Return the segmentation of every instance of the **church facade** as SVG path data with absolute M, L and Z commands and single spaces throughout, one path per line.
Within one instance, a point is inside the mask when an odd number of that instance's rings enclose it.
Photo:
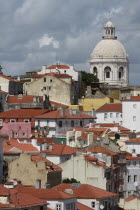
M 102 41 L 99 42 L 94 49 L 91 55 L 90 66 L 90 73 L 96 75 L 101 83 L 105 83 L 112 86 L 117 87 L 125 87 L 129 85 L 129 60 L 127 54 L 123 45 L 118 41 L 116 36 L 115 35 L 115 28 L 114 24 L 110 21 L 109 21 L 105 24 L 104 29 L 104 35 Z

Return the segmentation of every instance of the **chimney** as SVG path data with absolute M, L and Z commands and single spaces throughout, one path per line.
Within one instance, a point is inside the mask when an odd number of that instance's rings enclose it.
M 46 72 L 46 70 L 47 66 L 45 65 L 43 65 L 42 68 L 42 73 L 45 74 Z
M 60 112 L 61 110 L 61 117 L 65 118 L 65 109 L 61 109 Z

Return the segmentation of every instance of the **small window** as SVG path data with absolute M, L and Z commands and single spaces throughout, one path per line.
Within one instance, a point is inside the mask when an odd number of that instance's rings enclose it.
M 113 116 L 113 113 L 110 113 L 110 118 L 114 117 Z
M 120 125 L 122 125 L 122 121 L 120 121 Z
M 25 119 L 24 122 L 29 122 L 29 119 Z
M 135 104 L 133 104 L 133 108 L 136 108 L 138 106 Z
M 46 90 L 46 87 L 43 87 L 44 90 Z
M 22 136 L 26 136 L 26 133 L 22 133 Z
M 133 116 L 133 121 L 136 121 L 136 116 Z
M 116 113 L 116 118 L 119 118 L 119 113 Z
M 83 121 L 81 119 L 80 124 L 81 128 L 83 125 Z
M 134 182 L 138 181 L 137 180 L 137 175 L 134 175 Z
M 131 191 L 128 192 L 128 197 L 132 196 L 131 195 Z
M 94 208 L 95 208 L 95 202 L 91 202 L 91 207 Z
M 56 210 L 61 210 L 61 204 L 56 204 Z
M 17 136 L 18 134 L 16 131 L 15 135 Z
M 10 119 L 10 122 L 16 122 L 16 120 L 14 119 Z
M 62 127 L 62 121 L 59 121 L 59 127 Z
M 133 165 L 136 166 L 136 161 L 133 161 Z
M 72 119 L 71 123 L 71 127 L 74 127 L 74 121 Z
M 46 82 L 46 78 L 44 78 L 44 82 Z
M 66 70 L 64 70 L 64 73 L 66 73 Z
M 128 179 L 128 183 L 131 182 L 131 176 L 129 174 Z
M 52 79 L 50 79 L 50 82 L 52 82 Z

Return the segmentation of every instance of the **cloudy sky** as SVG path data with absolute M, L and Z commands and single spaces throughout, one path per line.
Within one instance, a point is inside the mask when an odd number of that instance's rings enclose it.
M 57 62 L 68 64 L 73 64 L 77 70 L 84 70 L 89 71 L 89 62 L 91 53 L 96 44 L 100 41 L 103 34 L 103 26 L 107 21 L 110 12 L 112 21 L 116 26 L 116 34 L 118 38 L 124 45 L 129 56 L 130 63 L 130 83 L 134 85 L 140 85 L 140 11 L 140 1 L 138 0 L 133 1 L 129 0 L 100 0 L 96 1 L 90 0 L 0 0 L 0 63 L 4 69 L 4 74 L 9 75 L 20 75 L 27 71 L 39 69 L 44 65 L 48 66 Z

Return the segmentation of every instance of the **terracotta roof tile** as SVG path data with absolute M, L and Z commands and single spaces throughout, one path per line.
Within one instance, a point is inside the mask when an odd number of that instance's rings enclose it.
M 140 200 L 137 196 L 133 195 L 132 195 L 126 199 L 125 198 L 125 202 L 128 202 L 132 200 L 136 199 Z
M 33 137 L 31 138 L 20 138 L 19 140 L 20 142 L 27 141 L 27 143 L 31 142 L 34 138 L 35 139 L 37 140 L 37 144 L 48 143 L 46 144 L 55 143 L 55 142 L 52 138 L 46 137 Z M 36 134 L 36 133 L 35 132 L 35 134 Z
M 53 76 L 57 78 L 71 78 L 71 76 L 67 74 L 63 74 L 55 73 L 51 72 L 53 73 L 39 74 L 33 75 L 32 78 L 41 78 L 47 76 Z
M 18 118 L 24 118 L 22 119 L 28 118 L 32 118 L 40 114 L 42 114 L 46 112 L 50 112 L 48 110 L 38 109 L 19 109 L 15 110 L 11 110 L 3 112 L 0 113 L 0 118 L 6 118 L 8 119 L 15 118 L 13 119 Z
M 126 155 L 126 160 L 140 160 L 140 157 L 127 156 Z
M 118 153 L 112 151 L 103 147 L 99 146 L 95 146 L 93 147 L 89 149 L 88 148 L 88 152 L 95 153 L 99 153 L 111 155 L 117 155 Z
M 52 188 L 53 189 L 59 190 L 60 191 L 64 191 L 66 189 L 72 189 L 74 193 L 75 196 L 79 199 L 100 199 L 110 197 L 118 196 L 118 194 L 110 192 L 107 191 L 90 185 L 86 184 L 82 184 L 78 187 L 72 187 L 72 184 L 62 184 L 58 185 Z
M 8 96 L 7 103 L 11 104 L 24 103 L 36 103 L 32 100 L 34 100 L 34 98 L 39 98 L 40 102 L 44 101 L 43 100 L 43 96 L 38 96 L 26 95 L 22 95 L 20 99 L 18 96 L 19 95 L 13 95 L 11 96 L 12 95 Z
M 18 191 L 24 193 L 31 195 L 39 199 L 54 200 L 65 200 L 75 198 L 75 196 L 71 194 L 69 194 L 65 192 L 59 191 L 52 189 L 42 189 L 44 188 L 37 189 L 33 187 L 24 187 L 22 188 L 18 188 Z
M 57 143 L 53 144 L 53 146 L 52 151 L 51 151 L 48 149 L 43 152 L 47 152 L 47 155 L 54 155 L 58 156 L 63 155 L 69 155 L 77 153 L 75 152 L 79 152 L 81 151 L 73 147 L 71 147 L 67 145 L 63 144 L 58 144 Z
M 77 210 L 94 210 L 94 209 L 87 206 L 81 203 L 77 202 Z
M 6 186 L 5 188 L 3 184 L 0 184 L 0 196 L 8 196 L 9 194 L 9 189 L 6 188 Z
M 42 114 L 35 117 L 36 118 L 44 119 L 45 118 L 54 119 L 58 118 L 57 119 L 63 118 L 78 119 L 84 119 L 82 118 L 87 119 L 94 119 L 94 117 L 92 117 L 92 116 L 80 113 L 79 115 L 70 114 L 70 110 L 68 109 L 65 110 L 65 114 L 64 118 L 61 114 L 61 110 L 57 110 L 51 111 L 47 113 Z
M 136 138 L 125 141 L 125 143 L 130 143 L 128 142 L 133 143 L 140 143 L 140 137 L 139 137 L 137 138 Z
M 98 112 L 122 112 L 122 104 L 120 103 L 108 103 L 110 104 L 107 103 L 105 104 L 96 110 Z
M 48 69 L 57 69 L 55 68 L 62 69 L 69 69 L 69 66 L 65 65 L 52 65 L 47 68 Z
M 93 165 L 97 167 L 104 167 L 102 168 L 107 169 L 108 168 L 104 163 L 100 161 L 96 158 L 92 156 L 88 155 L 85 155 L 85 160 Z
M 39 150 L 30 143 L 19 143 L 18 140 L 14 139 L 9 139 L 11 140 L 3 140 L 3 150 L 4 154 L 8 154 L 12 153 L 12 154 L 16 153 L 27 152 L 39 152 Z M 21 152 L 19 151 L 12 151 L 13 148 L 19 150 L 21 150 Z
M 129 99 L 124 99 L 121 101 L 140 101 L 140 96 L 131 96 L 131 98 Z

